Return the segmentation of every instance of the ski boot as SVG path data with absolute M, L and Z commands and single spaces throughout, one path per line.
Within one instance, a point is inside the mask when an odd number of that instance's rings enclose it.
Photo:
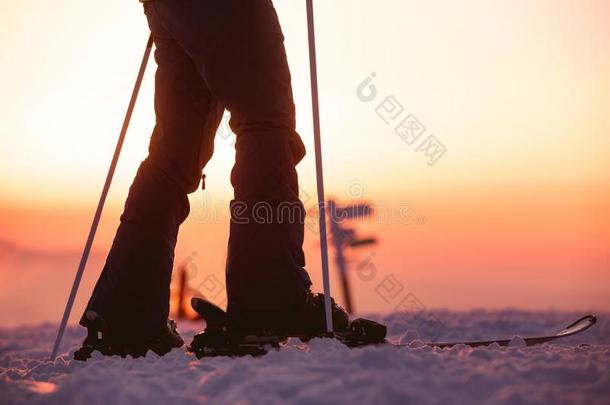
M 324 337 L 335 338 L 350 347 L 381 343 L 385 341 L 386 327 L 376 322 L 360 318 L 350 322 L 347 313 L 332 300 L 333 324 L 334 332 L 330 334 L 326 332 L 324 295 L 307 291 L 301 308 L 291 319 L 278 322 L 270 316 L 260 316 L 243 317 L 238 321 L 230 319 L 226 312 L 207 300 L 195 297 L 191 301 L 192 308 L 206 321 L 205 331 L 196 335 L 188 349 L 199 358 L 210 356 L 223 356 L 262 355 L 274 348 L 278 348 L 290 337 L 297 337 L 306 342 L 315 337 Z
M 331 305 L 333 321 L 333 334 L 326 333 L 325 305 L 325 298 L 323 294 L 312 293 L 308 291 L 305 298 L 305 304 L 300 325 L 292 332 L 290 336 L 299 337 L 302 341 L 307 341 L 314 337 L 327 337 L 336 338 L 349 347 L 354 347 L 380 343 L 384 343 L 387 332 L 386 326 L 374 321 L 362 318 L 358 318 L 350 321 L 347 312 L 331 298 Z
M 205 320 L 206 326 L 204 331 L 194 336 L 192 343 L 187 349 L 195 354 L 197 358 L 220 356 L 241 356 L 248 355 L 257 356 L 262 355 L 272 348 L 277 348 L 283 340 L 280 336 L 264 333 L 255 335 L 238 333 L 229 327 L 229 321 L 227 313 L 212 303 L 204 299 L 198 298 L 191 298 L 191 305 L 196 312 Z
M 341 342 L 349 347 L 355 347 L 385 343 L 385 340 L 387 332 L 387 327 L 384 325 L 374 321 L 362 318 L 357 318 L 350 322 L 347 330 L 343 331 L 336 331 L 335 335 Z
M 151 350 L 161 357 L 174 348 L 182 347 L 184 343 L 178 332 L 175 321 L 168 319 L 166 325 L 159 330 L 158 333 L 146 337 L 131 335 L 127 333 L 119 334 L 114 334 L 105 321 L 101 316 L 92 310 L 88 310 L 80 323 L 87 328 L 87 336 L 84 340 L 81 348 L 74 353 L 74 360 L 86 361 L 94 351 L 98 351 L 102 354 L 106 356 L 118 355 L 124 358 L 129 355 L 135 358 L 140 357 L 144 357 L 149 350 Z

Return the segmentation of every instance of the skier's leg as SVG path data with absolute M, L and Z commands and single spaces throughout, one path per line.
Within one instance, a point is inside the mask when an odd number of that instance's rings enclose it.
M 196 62 L 201 73 L 211 90 L 231 112 L 231 126 L 237 136 L 235 165 L 231 177 L 236 196 L 232 204 L 232 219 L 227 264 L 228 313 L 232 314 L 255 311 L 278 313 L 300 304 L 311 283 L 306 272 L 302 247 L 304 232 L 304 208 L 298 197 L 298 181 L 295 167 L 305 154 L 303 143 L 295 130 L 295 113 L 291 85 L 291 79 L 283 43 L 283 35 L 274 9 L 270 0 L 215 0 L 203 2 L 191 0 L 156 0 L 150 4 L 160 21 Z
M 175 247 L 179 226 L 190 212 L 187 194 L 196 190 L 200 182 L 202 169 L 213 153 L 213 139 L 224 109 L 216 98 L 212 96 L 193 62 L 180 46 L 155 24 L 151 24 L 156 44 L 155 58 L 158 65 L 155 81 L 155 109 L 157 120 L 149 147 L 149 155 L 141 164 L 129 192 L 123 215 L 105 266 L 87 307 L 103 317 L 116 330 L 135 330 L 146 332 L 165 324 L 169 310 L 169 289 Z

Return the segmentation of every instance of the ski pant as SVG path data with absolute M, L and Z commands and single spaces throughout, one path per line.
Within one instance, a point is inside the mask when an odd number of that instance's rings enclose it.
M 169 313 L 169 288 L 179 225 L 188 217 L 189 209 L 188 194 L 198 189 L 203 169 L 213 154 L 214 137 L 225 108 L 231 112 L 230 127 L 236 135 L 236 160 L 230 176 L 235 198 L 231 201 L 231 219 L 226 274 L 229 314 L 282 311 L 297 305 L 310 285 L 302 249 L 305 211 L 298 197 L 298 181 L 295 166 L 305 155 L 305 148 L 295 129 L 295 115 L 290 74 L 283 43 L 284 38 L 271 0 L 154 0 L 145 4 L 145 11 L 156 47 L 155 109 L 156 123 L 150 142 L 148 156 L 141 164 L 131 187 L 114 241 L 88 306 L 105 318 L 108 323 L 146 330 L 164 325 Z

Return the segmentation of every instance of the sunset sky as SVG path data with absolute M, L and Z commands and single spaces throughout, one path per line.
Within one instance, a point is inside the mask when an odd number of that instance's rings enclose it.
M 379 244 L 348 252 L 358 312 L 388 312 L 401 305 L 400 297 L 412 292 L 426 307 L 469 308 L 505 308 L 610 309 L 610 1 L 412 1 L 398 0 L 364 1 L 315 1 L 323 146 L 327 193 L 346 203 L 368 200 L 386 216 L 353 225 L 365 236 L 377 236 Z M 110 0 L 99 3 L 70 0 L 47 2 L 2 0 L 0 19 L 0 115 L 0 325 L 59 319 L 118 136 L 148 34 L 141 4 L 136 1 Z M 233 137 L 224 133 L 216 139 L 215 155 L 205 171 L 207 189 L 191 195 L 192 211 L 179 240 L 176 262 L 186 260 L 198 270 L 191 284 L 199 286 L 208 274 L 222 281 L 228 224 L 227 206 L 232 194 L 228 177 L 234 158 Z M 153 124 L 153 61 L 147 72 L 76 307 L 77 316 L 89 295 L 113 236 L 124 198 L 139 162 L 144 158 Z M 297 127 L 310 153 L 298 167 L 304 203 L 310 209 L 316 200 L 305 1 L 275 0 L 284 32 L 297 109 Z M 317 290 L 321 290 L 317 231 L 308 227 L 305 247 L 309 269 Z M 411 113 L 426 129 L 410 146 L 394 130 Z M 432 134 L 447 150 L 432 166 L 420 145 Z M 369 77 L 378 95 L 367 102 L 357 88 Z M 388 280 L 398 282 L 397 298 L 382 296 Z M 391 101 L 399 114 L 382 113 Z M 333 276 L 334 293 L 340 298 L 339 285 Z M 373 269 L 373 277 L 362 276 L 363 269 Z

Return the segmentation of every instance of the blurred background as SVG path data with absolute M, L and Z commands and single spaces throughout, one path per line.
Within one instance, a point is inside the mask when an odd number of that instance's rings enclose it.
M 323 147 L 327 194 L 343 207 L 367 203 L 374 213 L 342 224 L 377 243 L 342 249 L 356 312 L 385 312 L 411 308 L 508 308 L 574 310 L 610 310 L 610 23 L 610 3 L 603 0 L 467 1 L 376 1 L 335 0 L 315 3 Z M 75 0 L 58 0 L 51 2 L 1 0 L 0 27 L 0 151 L 0 326 L 60 320 L 112 155 L 148 35 L 141 4 L 136 1 L 110 0 L 97 4 Z M 218 132 L 215 155 L 206 169 L 206 189 L 191 194 L 191 215 L 182 227 L 175 260 L 190 287 L 221 305 L 225 304 L 224 265 L 228 232 L 229 172 L 234 160 L 234 138 L 224 120 Z M 289 0 L 274 0 L 282 24 L 293 79 L 298 130 L 310 152 L 299 167 L 301 197 L 309 211 L 305 245 L 307 265 L 316 290 L 321 290 L 305 2 Z M 104 263 L 132 177 L 144 156 L 154 123 L 153 102 L 154 63 L 149 65 L 72 319 L 78 318 Z M 330 251 L 333 293 L 342 302 L 335 252 Z

